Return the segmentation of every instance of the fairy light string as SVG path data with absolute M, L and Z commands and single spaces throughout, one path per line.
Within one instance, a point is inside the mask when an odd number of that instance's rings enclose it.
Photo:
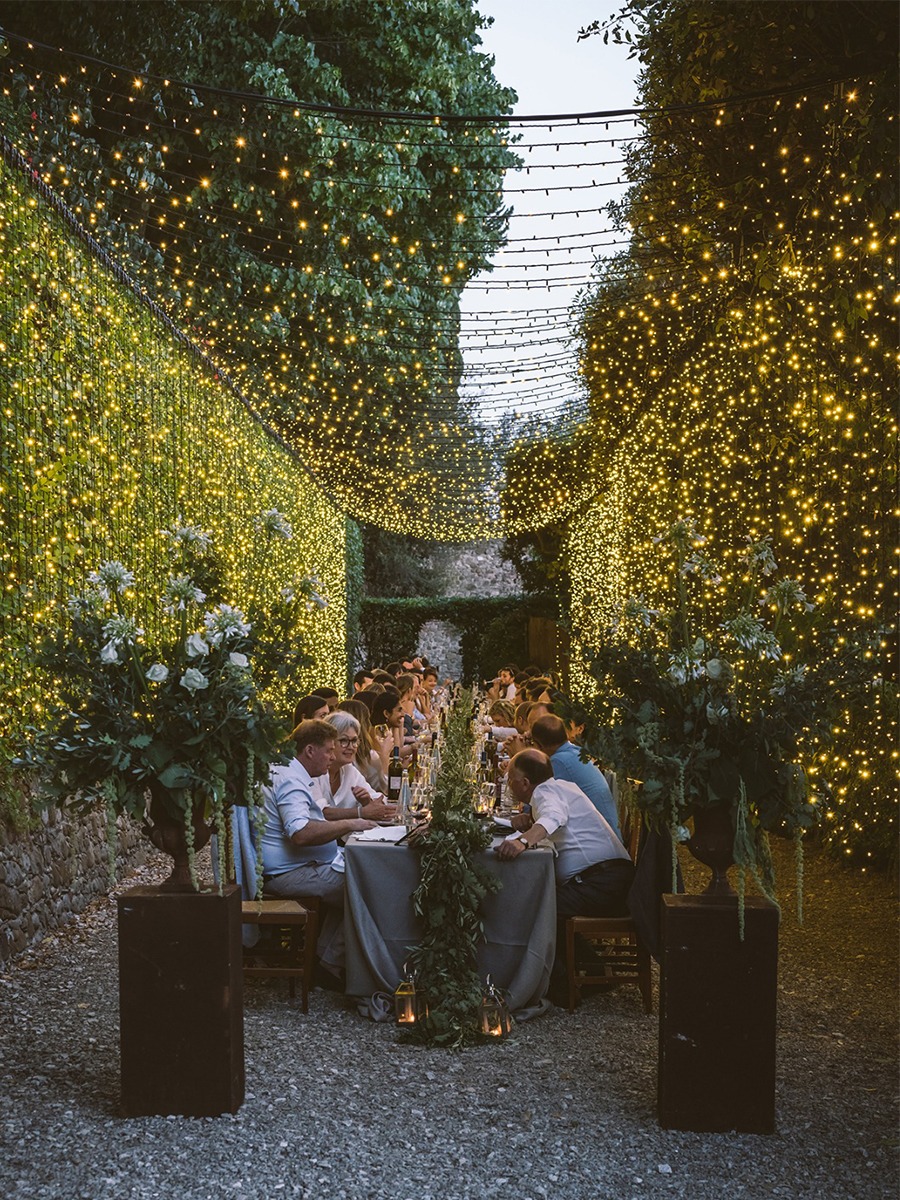
M 894 509 L 896 442 L 896 215 L 853 170 L 874 81 L 812 81 L 809 86 L 666 111 L 520 118 L 315 110 L 256 96 L 205 92 L 41 50 L 10 40 L 2 127 L 40 176 L 186 332 L 220 362 L 259 420 L 275 426 L 320 487 L 353 517 L 458 542 L 565 520 L 576 647 L 595 638 L 616 602 L 629 591 L 653 593 L 647 540 L 678 509 L 693 512 L 722 545 L 750 530 L 775 533 L 781 560 L 847 618 L 893 623 L 897 602 Z M 887 697 L 870 731 L 851 730 L 830 822 L 835 837 L 854 847 L 872 814 L 850 799 L 882 770 L 897 725 Z M 752 189 L 740 194 L 725 165 L 710 171 L 730 142 L 751 165 Z M 442 237 L 409 236 L 406 214 L 431 202 Z M 277 269 L 280 285 L 233 269 L 243 248 Z M 256 191 L 231 195 L 230 171 L 253 155 Z M 631 179 L 628 225 L 609 205 L 609 188 Z M 531 192 L 529 169 L 540 166 L 560 182 Z M 499 189 L 519 156 L 524 164 L 519 188 Z M 151 252 L 136 261 L 133 238 L 146 229 Z M 478 311 L 459 313 L 460 295 L 479 294 Z M 464 165 L 470 184 L 459 190 L 452 181 Z M 99 173 L 109 181 L 104 195 L 90 186 Z M 385 163 L 402 171 L 401 181 L 385 179 Z M 875 190 L 891 191 L 887 164 Z M 588 688 L 573 655 L 576 686 Z

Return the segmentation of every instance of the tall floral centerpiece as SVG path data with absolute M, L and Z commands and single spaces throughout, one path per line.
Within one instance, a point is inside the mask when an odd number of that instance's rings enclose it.
M 725 572 L 706 556 L 705 541 L 691 520 L 680 520 L 655 540 L 668 560 L 669 607 L 653 610 L 641 597 L 628 599 L 600 647 L 589 652 L 590 668 L 600 687 L 593 706 L 597 722 L 586 738 L 589 750 L 638 783 L 635 801 L 650 825 L 670 828 L 675 842 L 688 839 L 687 821 L 695 819 L 694 848 L 705 840 L 698 828 L 713 811 L 724 818 L 728 844 L 725 866 L 715 863 L 712 890 L 727 890 L 726 866 L 732 861 L 739 866 L 742 890 L 745 870 L 751 873 L 764 893 L 772 898 L 774 879 L 767 835 L 772 832 L 797 840 L 817 822 L 817 807 L 804 764 L 817 740 L 827 736 L 829 677 L 833 680 L 834 662 L 819 638 L 814 656 L 809 653 L 814 609 L 797 580 L 779 577 L 769 538 L 750 539 L 732 561 L 731 584 L 723 583 Z
M 127 814 L 142 821 L 150 840 L 174 859 L 170 886 L 198 886 L 193 857 L 217 829 L 220 856 L 225 854 L 225 807 L 250 802 L 255 783 L 267 781 L 270 764 L 283 760 L 284 725 L 260 699 L 260 687 L 309 663 L 294 629 L 299 609 L 325 606 L 315 577 L 296 580 L 273 598 L 268 610 L 250 608 L 251 615 L 225 600 L 210 604 L 208 594 L 222 587 L 208 532 L 180 520 L 165 533 L 171 570 L 161 596 L 141 599 L 135 575 L 120 561 L 106 561 L 88 576 L 88 588 L 68 602 L 69 623 L 45 647 L 44 660 L 60 681 L 59 710 L 47 728 L 38 730 L 17 763 L 43 769 L 43 794 L 86 809 L 102 801 L 113 832 L 117 815 Z M 256 533 L 263 538 L 290 538 L 292 530 L 281 515 L 272 509 L 256 519 Z M 159 632 L 148 636 L 143 625 L 152 623 Z

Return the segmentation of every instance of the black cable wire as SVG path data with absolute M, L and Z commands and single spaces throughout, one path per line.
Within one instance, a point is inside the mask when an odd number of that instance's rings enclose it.
M 225 96 L 245 102 L 306 111 L 378 120 L 456 124 L 461 123 L 484 124 L 537 124 L 607 120 L 630 116 L 678 114 L 723 108 L 760 99 L 769 99 L 796 94 L 847 81 L 839 78 L 820 78 L 793 85 L 731 96 L 724 100 L 715 100 L 652 108 L 625 107 L 620 109 L 591 112 L 555 114 L 485 114 L 421 113 L 387 110 L 378 110 L 287 99 L 195 82 L 172 79 L 152 72 L 136 71 L 122 65 L 16 34 L 0 27 L 0 35 L 6 39 L 97 66 L 144 81 L 149 80 L 171 86 Z

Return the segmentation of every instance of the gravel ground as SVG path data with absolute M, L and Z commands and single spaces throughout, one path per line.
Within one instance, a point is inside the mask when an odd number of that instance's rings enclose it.
M 0 1196 L 32 1199 L 126 1200 L 299 1197 L 359 1200 L 436 1200 L 502 1196 L 563 1199 L 679 1197 L 701 1200 L 771 1197 L 850 1200 L 898 1195 L 896 898 L 886 879 L 845 872 L 813 850 L 806 861 L 806 927 L 798 930 L 787 891 L 781 938 L 778 1059 L 777 1132 L 770 1136 L 661 1131 L 655 1113 L 657 1019 L 642 1013 L 636 987 L 590 997 L 573 1017 L 559 1009 L 517 1030 L 506 1043 L 454 1053 L 399 1046 L 395 1027 L 365 1023 L 342 997 L 316 990 L 307 1016 L 288 1000 L 286 984 L 249 980 L 245 990 L 247 1097 L 239 1114 L 212 1119 L 158 1118 L 122 1119 L 118 1114 L 118 1034 L 114 903 L 104 900 L 0 974 Z M 160 874 L 158 859 L 128 882 L 149 882 Z

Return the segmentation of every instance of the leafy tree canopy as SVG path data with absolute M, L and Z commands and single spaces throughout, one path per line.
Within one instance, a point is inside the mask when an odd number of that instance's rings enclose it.
M 424 515 L 446 512 L 440 535 L 470 533 L 459 511 L 482 506 L 478 482 L 491 471 L 490 457 L 458 400 L 458 295 L 504 238 L 506 219 L 500 192 L 503 171 L 515 161 L 503 123 L 429 120 L 432 113 L 495 114 L 508 112 L 516 96 L 493 79 L 493 60 L 478 49 L 483 21 L 470 2 L 355 0 L 234 0 L 213 4 L 192 0 L 81 0 L 77 3 L 0 2 L 0 26 L 8 35 L 0 113 L 3 128 L 44 178 L 153 295 L 170 305 L 226 366 L 262 414 L 300 449 L 312 470 L 348 509 L 386 525 L 399 525 L 413 502 Z M 310 109 L 308 105 L 423 114 L 420 121 Z M 29 47 L 21 38 L 38 38 L 69 53 Z M 380 484 L 394 476 L 390 496 Z M 127 73 L 101 64 L 125 64 Z

